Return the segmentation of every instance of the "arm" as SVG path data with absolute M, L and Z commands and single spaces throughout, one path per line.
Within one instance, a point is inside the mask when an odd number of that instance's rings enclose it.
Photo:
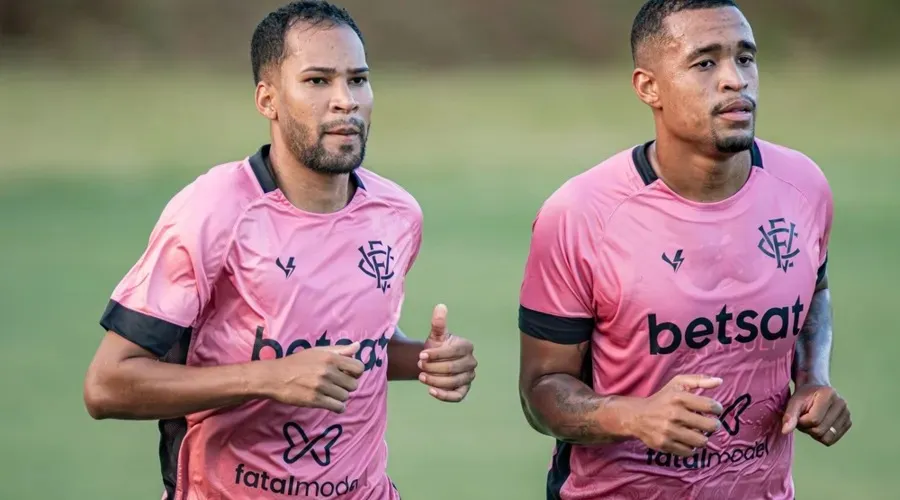
M 797 386 L 810 384 L 830 386 L 830 363 L 832 351 L 833 331 L 833 313 L 827 275 L 817 284 L 804 325 L 799 334 L 794 361 L 795 367 L 794 381 Z
M 263 377 L 266 361 L 252 363 L 210 367 L 192 367 L 159 361 L 154 354 L 114 332 L 109 332 L 102 341 L 89 367 L 84 384 L 84 400 L 89 414 L 96 419 L 129 419 L 134 420 L 174 418 L 201 411 L 240 404 L 255 398 L 265 397 Z
M 398 326 L 387 346 L 388 360 L 387 376 L 389 381 L 412 380 L 417 380 L 419 376 L 420 372 L 418 365 L 420 354 L 424 348 L 424 342 L 408 338 L 401 330 Z
M 630 398 L 598 395 L 582 380 L 582 367 L 589 349 L 589 343 L 561 344 L 535 338 L 523 332 L 520 336 L 521 346 L 519 392 L 524 413 L 530 425 L 539 432 L 565 442 L 586 445 L 599 445 L 626 439 L 630 434 L 626 431 L 622 408 Z

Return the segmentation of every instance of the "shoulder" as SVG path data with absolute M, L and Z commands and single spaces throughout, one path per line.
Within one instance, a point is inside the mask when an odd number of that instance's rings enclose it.
M 220 240 L 230 235 L 239 219 L 253 203 L 263 198 L 264 194 L 255 179 L 246 160 L 242 160 L 214 166 L 183 187 L 169 199 L 161 214 L 155 231 L 165 230 L 176 235 L 186 243 L 192 242 L 197 245 L 202 245 L 206 242 Z
M 365 189 L 370 200 L 377 204 L 389 209 L 396 215 L 417 226 L 421 226 L 423 215 L 422 209 L 416 198 L 398 183 L 365 168 L 358 168 L 356 173 L 362 184 L 361 189 Z
M 757 139 L 764 170 L 770 175 L 791 186 L 815 204 L 823 199 L 831 199 L 831 190 L 826 175 L 817 163 L 807 155 L 795 149 L 763 140 Z
M 589 224 L 594 228 L 603 228 L 609 219 L 623 203 L 642 192 L 646 186 L 639 174 L 633 159 L 635 148 L 630 148 L 619 152 L 587 170 L 568 179 L 545 200 L 538 211 L 537 220 L 546 219 L 566 222 L 570 224 Z

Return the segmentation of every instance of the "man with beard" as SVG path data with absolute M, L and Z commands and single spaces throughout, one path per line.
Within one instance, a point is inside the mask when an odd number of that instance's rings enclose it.
M 756 46 L 750 25 L 732 0 L 648 0 L 636 16 L 631 36 L 635 67 L 631 78 L 636 95 L 653 113 L 656 139 L 622 152 L 566 183 L 544 203 L 536 218 L 521 291 L 519 322 L 521 348 L 520 393 L 526 417 L 535 429 L 558 440 L 547 483 L 547 499 L 794 499 L 791 471 L 795 428 L 830 447 L 852 426 L 846 403 L 831 386 L 829 373 L 832 327 L 826 261 L 832 222 L 832 197 L 828 182 L 816 164 L 800 152 L 755 138 L 755 113 L 759 87 Z
M 434 398 L 455 403 L 466 397 L 476 366 L 472 343 L 447 331 L 445 306 L 436 306 L 426 342 L 409 339 L 397 328 L 404 296 L 404 280 L 420 249 L 423 214 L 414 198 L 395 184 L 361 167 L 373 102 L 362 36 L 345 10 L 325 2 L 302 1 L 289 4 L 266 16 L 253 34 L 251 51 L 257 110 L 270 120 L 271 142 L 247 159 L 214 167 L 175 195 L 165 207 L 142 256 L 116 287 L 100 322 L 107 332 L 85 377 L 85 404 L 93 418 L 160 419 L 160 457 L 166 499 L 245 499 L 290 497 L 386 500 L 400 498 L 386 472 L 387 450 L 385 442 L 387 381 L 420 379 Z

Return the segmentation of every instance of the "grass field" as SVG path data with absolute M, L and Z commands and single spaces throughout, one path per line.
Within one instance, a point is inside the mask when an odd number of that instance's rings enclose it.
M 102 334 L 97 322 L 114 284 L 139 255 L 162 205 L 180 186 L 215 163 L 239 158 L 254 151 L 266 137 L 265 122 L 253 112 L 249 75 L 227 76 L 165 72 L 65 75 L 39 71 L 1 72 L 0 157 L 0 314 L 6 323 L 0 366 L 4 389 L 0 499 L 157 499 L 160 493 L 155 422 L 93 422 L 82 408 L 82 375 Z M 517 294 L 532 218 L 541 201 L 564 180 L 618 150 L 645 140 L 651 132 L 649 117 L 629 91 L 627 73 L 607 74 L 545 69 L 541 71 L 374 76 L 377 103 L 368 166 L 402 183 L 419 199 L 426 216 L 424 247 L 409 284 L 403 327 L 408 333 L 424 335 L 434 302 L 448 303 L 452 329 L 475 340 L 481 365 L 476 386 L 464 405 L 439 404 L 415 383 L 392 385 L 390 400 L 390 472 L 410 500 L 540 499 L 552 442 L 530 430 L 520 413 L 516 391 L 518 353 Z M 799 496 L 808 499 L 895 499 L 900 485 L 897 432 L 900 336 L 892 329 L 898 301 L 900 230 L 900 164 L 897 151 L 899 102 L 884 97 L 900 86 L 900 70 L 794 70 L 763 75 L 759 136 L 803 150 L 819 162 L 831 180 L 837 203 L 830 268 L 837 327 L 833 380 L 853 409 L 855 427 L 842 443 L 829 449 L 800 438 L 795 470 Z

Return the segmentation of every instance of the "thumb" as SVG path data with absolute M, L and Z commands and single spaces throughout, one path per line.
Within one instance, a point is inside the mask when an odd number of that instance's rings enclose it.
M 679 375 L 673 378 L 669 385 L 670 387 L 678 390 L 687 391 L 698 389 L 711 389 L 717 387 L 722 384 L 723 380 L 717 377 L 712 377 L 707 375 L 697 374 L 692 374 L 688 375 Z
M 431 322 L 431 330 L 430 328 L 429 338 L 436 341 L 441 341 L 445 339 L 447 328 L 447 307 L 443 304 L 438 304 L 433 311 Z
M 803 400 L 799 398 L 791 398 L 788 402 L 782 421 L 783 421 L 782 434 L 788 434 L 795 430 L 805 405 Z
M 346 345 L 336 345 L 323 348 L 334 353 L 341 355 L 349 357 L 353 356 L 359 351 L 360 347 L 360 342 L 356 342 Z

